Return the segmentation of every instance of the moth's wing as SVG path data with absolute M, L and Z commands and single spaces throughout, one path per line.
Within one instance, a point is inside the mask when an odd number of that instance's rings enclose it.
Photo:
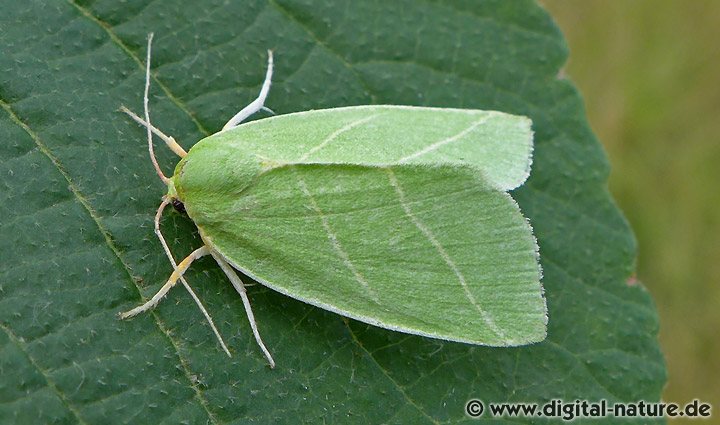
M 194 214 L 193 219 L 204 237 L 237 269 L 268 287 L 310 304 L 384 328 L 448 340 L 495 346 L 519 345 L 544 340 L 546 333 L 546 307 L 542 292 L 536 244 L 529 225 L 510 196 L 491 187 L 476 170 L 467 167 L 402 165 L 383 167 L 330 164 L 283 165 L 263 174 L 250 186 L 235 195 L 218 196 L 210 210 Z M 202 191 L 185 200 L 187 206 L 202 200 Z
M 491 111 L 398 106 L 359 106 L 309 111 L 279 116 L 243 124 L 233 129 L 212 136 L 201 143 L 231 143 L 269 159 L 284 163 L 347 163 L 371 165 L 383 165 L 397 163 L 411 163 L 432 164 L 438 163 L 465 164 L 480 169 L 492 184 L 500 190 L 509 190 L 521 185 L 529 175 L 532 153 L 532 140 L 531 121 L 526 117 Z

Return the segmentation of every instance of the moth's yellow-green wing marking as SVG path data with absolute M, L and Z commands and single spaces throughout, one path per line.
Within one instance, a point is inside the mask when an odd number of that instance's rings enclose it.
M 208 144 L 189 154 L 176 173 L 175 184 L 189 214 L 211 246 L 239 270 L 263 284 L 299 300 L 385 328 L 449 340 L 497 346 L 519 345 L 543 340 L 546 333 L 546 308 L 542 292 L 536 247 L 531 229 L 512 198 L 485 180 L 480 171 L 466 166 L 415 164 L 380 166 L 332 164 L 307 164 L 281 165 L 267 169 L 233 145 Z
M 374 165 L 402 163 L 435 164 L 439 163 L 468 164 L 483 171 L 490 183 L 500 190 L 510 190 L 522 184 L 529 174 L 532 154 L 532 139 L 531 122 L 528 118 L 494 111 L 398 106 L 357 106 L 322 110 L 316 110 L 284 115 L 247 123 L 209 137 L 200 143 L 228 143 L 267 158 L 286 163 L 344 163 Z

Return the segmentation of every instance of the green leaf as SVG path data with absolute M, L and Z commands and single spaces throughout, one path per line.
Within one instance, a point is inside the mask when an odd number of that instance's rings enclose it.
M 581 99 L 570 82 L 556 77 L 567 55 L 563 39 L 549 17 L 532 1 L 451 2 L 321 2 L 281 0 L 250 2 L 115 2 L 14 2 L 3 0 L 0 9 L 0 226 L 0 423 L 211 423 L 244 422 L 439 423 L 464 421 L 464 403 L 472 397 L 490 401 L 545 401 L 551 399 L 658 400 L 666 375 L 657 340 L 657 315 L 643 286 L 626 284 L 634 268 L 635 245 L 631 232 L 606 190 L 609 166 L 585 119 Z M 154 293 L 172 271 L 152 231 L 152 215 L 164 191 L 147 158 L 143 130 L 116 110 L 122 104 L 140 111 L 145 37 L 154 30 L 152 122 L 186 147 L 219 129 L 226 120 L 257 95 L 264 73 L 267 48 L 275 51 L 276 73 L 267 104 L 278 113 L 361 104 L 401 104 L 498 110 L 531 117 L 536 135 L 531 178 L 512 194 L 532 223 L 539 243 L 549 315 L 548 338 L 539 344 L 518 348 L 473 347 L 379 329 L 303 304 L 259 285 L 248 288 L 255 314 L 279 367 L 271 371 L 255 345 L 238 295 L 211 259 L 199 260 L 187 275 L 235 354 L 228 360 L 188 295 L 179 286 L 152 312 L 123 323 L 114 314 Z M 177 214 L 168 214 L 162 224 L 176 258 L 201 245 L 190 220 Z M 159 160 L 168 175 L 178 159 L 159 145 Z

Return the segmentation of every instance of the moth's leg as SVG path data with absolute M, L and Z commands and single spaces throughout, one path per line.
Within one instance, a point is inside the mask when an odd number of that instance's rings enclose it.
M 257 343 L 260 347 L 267 359 L 272 369 L 275 367 L 275 363 L 270 353 L 261 339 L 246 291 L 243 283 L 232 267 L 228 264 L 221 255 L 216 252 L 211 250 L 210 253 L 227 276 L 237 291 L 240 295 L 243 302 L 248 319 L 253 333 Z
M 209 254 L 209 250 L 204 246 L 194 251 L 178 264 L 176 269 L 162 288 L 149 300 L 145 303 L 131 310 L 119 314 L 119 319 L 124 319 L 129 318 L 146 311 L 156 306 L 159 302 L 177 282 L 194 260 Z
M 133 112 L 124 106 L 120 106 L 120 111 L 124 112 L 129 116 L 135 121 L 144 127 L 149 127 L 153 134 L 154 134 L 164 141 L 169 148 L 177 155 L 181 157 L 186 157 L 187 153 L 175 140 L 172 136 L 168 136 L 160 130 L 154 126 L 150 124 L 141 118 Z
M 169 280 L 153 298 L 142 306 L 136 308 L 120 315 L 121 319 L 134 316 L 155 306 L 159 301 L 176 283 L 179 277 L 183 285 L 190 294 L 194 301 L 205 317 L 224 351 L 227 355 L 231 357 L 230 353 L 211 317 L 184 277 L 183 274 L 185 270 L 180 268 L 182 264 L 188 261 L 186 269 L 194 260 L 210 253 L 203 247 L 193 252 L 178 265 L 175 261 L 163 236 L 160 229 L 160 220 L 165 207 L 171 202 L 165 196 L 156 213 L 154 221 L 154 231 L 161 243 L 168 259 L 173 267 L 174 271 Z M 171 281 L 176 274 L 175 280 L 170 284 Z
M 224 351 L 230 358 L 231 355 L 223 339 L 215 325 L 214 322 L 200 300 L 181 273 L 180 278 L 181 282 L 185 288 L 189 293 L 207 321 Z M 161 243 L 168 259 L 175 270 L 179 269 L 163 235 L 160 229 L 160 221 L 164 208 L 171 202 L 169 198 L 164 197 L 162 202 L 156 213 L 154 221 L 154 231 Z
M 265 107 L 264 104 L 270 88 L 273 70 L 273 58 L 272 51 L 268 50 L 268 64 L 265 78 L 258 97 L 252 102 L 245 107 L 234 116 L 223 126 L 222 130 L 226 130 L 234 127 L 238 125 L 248 117 L 257 112 L 264 109 L 274 114 L 271 110 Z

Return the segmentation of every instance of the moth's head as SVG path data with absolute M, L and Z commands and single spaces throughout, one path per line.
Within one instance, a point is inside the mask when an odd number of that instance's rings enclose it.
M 183 202 L 179 198 L 174 181 L 174 177 L 167 180 L 168 191 L 165 197 L 168 200 L 175 210 L 182 214 L 186 214 L 186 210 Z

